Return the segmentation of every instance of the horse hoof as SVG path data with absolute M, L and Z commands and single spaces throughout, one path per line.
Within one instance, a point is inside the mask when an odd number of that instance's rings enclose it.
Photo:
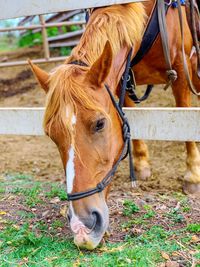
M 143 168 L 141 171 L 137 171 L 137 175 L 139 180 L 143 180 L 144 181 L 148 180 L 148 177 L 149 179 L 151 175 L 151 171 L 149 167 L 147 167 Z
M 200 183 L 191 183 L 186 181 L 185 183 L 184 181 L 183 190 L 186 194 L 200 194 Z

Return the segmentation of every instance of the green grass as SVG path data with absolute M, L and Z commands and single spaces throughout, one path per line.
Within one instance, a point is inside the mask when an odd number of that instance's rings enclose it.
M 17 38 L 15 37 L 10 36 L 12 37 L 10 37 L 6 35 L 4 35 L 0 37 L 0 52 L 12 51 L 16 49 L 17 49 Z
M 53 185 L 51 185 L 51 187 L 50 191 L 46 192 L 46 197 L 50 198 L 59 197 L 61 201 L 62 200 L 67 200 L 67 197 L 66 190 L 64 190 L 64 188 L 59 185 L 55 184 Z
M 181 212 L 180 211 L 175 209 L 173 209 L 168 213 L 165 215 L 170 218 L 171 218 L 174 223 L 181 223 L 185 221 L 185 219 Z
M 25 205 L 26 203 L 29 207 L 33 207 L 40 203 L 42 203 L 42 199 L 39 196 L 41 192 L 41 188 L 40 183 L 36 183 L 30 188 L 23 188 L 19 187 L 15 188 L 11 191 L 11 193 L 19 195 L 21 195 L 25 196 Z
M 90 266 L 124 266 L 151 267 L 156 266 L 156 264 L 163 261 L 161 254 L 162 250 L 169 255 L 176 251 L 180 251 L 185 244 L 177 243 L 175 239 L 170 238 L 176 233 L 165 231 L 162 227 L 154 226 L 143 234 L 137 237 L 127 237 L 125 242 L 122 242 L 114 244 L 107 244 L 93 252 L 79 251 L 73 244 L 72 239 L 68 238 L 61 238 L 53 237 L 47 234 L 39 234 L 34 231 L 30 230 L 28 224 L 25 224 L 18 229 L 15 227 L 10 226 L 0 233 L 0 248 L 3 252 L 0 256 L 1 267 L 20 264 L 20 266 L 40 266 L 79 266 L 83 267 Z M 199 253 L 195 256 L 198 260 Z
M 52 223 L 52 227 L 55 229 L 60 228 L 64 226 L 63 222 L 60 220 L 56 220 Z
M 189 232 L 198 233 L 200 233 L 200 224 L 198 223 L 194 223 L 196 224 L 188 224 L 187 229 Z
M 27 267 L 52 267 L 56 266 L 71 267 L 97 267 L 102 266 L 115 267 L 155 267 L 166 260 L 163 256 L 163 252 L 168 255 L 170 259 L 175 260 L 179 259 L 181 255 L 175 253 L 187 253 L 189 259 L 191 259 L 190 251 L 193 251 L 193 257 L 196 261 L 200 260 L 200 244 L 194 242 L 194 236 L 198 235 L 200 231 L 200 225 L 197 223 L 186 223 L 181 216 L 182 212 L 187 213 L 182 209 L 189 203 L 181 196 L 183 202 L 179 209 L 172 208 L 167 213 L 159 214 L 155 208 L 155 206 L 145 205 L 139 208 L 133 201 L 128 199 L 124 201 L 121 208 L 122 214 L 120 218 L 123 222 L 118 231 L 124 233 L 124 237 L 118 242 L 111 242 L 108 240 L 102 244 L 95 250 L 91 252 L 77 249 L 73 243 L 72 237 L 66 233 L 66 219 L 61 216 L 59 212 L 54 213 L 63 206 L 66 200 L 66 194 L 64 186 L 57 183 L 51 183 L 35 181 L 31 176 L 22 174 L 6 174 L 0 180 L 0 199 L 6 197 L 7 204 L 14 204 L 15 199 L 23 205 L 23 209 L 14 211 L 18 219 L 12 219 L 12 216 L 7 209 L 5 215 L 0 213 L 0 267 L 18 266 Z M 166 219 L 173 226 L 165 228 L 161 225 L 157 225 L 160 221 Z M 192 259 L 184 262 L 185 267 L 191 266 Z M 60 202 L 55 204 L 52 200 L 59 197 Z M 42 213 L 50 210 L 46 219 Z M 132 231 L 136 228 L 142 231 L 137 232 Z
M 126 216 L 130 216 L 134 213 L 140 212 L 139 211 L 140 209 L 133 201 L 129 200 L 125 200 L 123 204 L 124 208 L 123 210 L 123 214 Z

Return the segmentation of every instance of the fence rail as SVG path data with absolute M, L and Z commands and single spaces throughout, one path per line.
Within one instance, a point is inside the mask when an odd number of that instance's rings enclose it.
M 44 52 L 44 58 L 39 59 L 37 63 L 55 62 L 64 60 L 63 58 L 55 57 L 51 58 L 50 53 L 50 48 L 72 47 L 77 45 L 83 31 L 83 30 L 72 32 L 55 37 L 47 38 L 47 28 L 57 26 L 57 27 L 64 26 L 75 25 L 79 25 L 83 28 L 85 23 L 84 21 L 75 22 L 67 21 L 69 22 L 64 22 L 61 20 L 65 20 L 81 12 L 81 10 L 92 7 L 96 7 L 115 4 L 143 1 L 144 0 L 97 0 L 99 1 L 93 0 L 76 1 L 70 0 L 59 0 L 55 1 L 43 0 L 0 0 L 0 10 L 3 10 L 0 15 L 0 20 L 3 19 L 13 18 L 23 16 L 27 18 L 22 19 L 19 26 L 10 28 L 0 28 L 0 32 L 19 31 L 23 33 L 28 29 L 36 32 L 41 30 Z M 27 64 L 27 61 L 14 61 L 12 62 L 0 62 L 0 68 L 4 67 L 18 66 Z M 24 26 L 27 21 L 31 21 L 35 16 L 35 15 L 39 15 L 40 24 L 36 25 Z M 64 14 L 55 14 L 46 21 L 45 20 L 43 14 L 54 12 L 60 12 L 65 10 Z M 59 18 L 62 22 L 52 23 L 52 22 Z
M 16 17 L 36 15 L 43 14 L 58 12 L 65 11 L 69 10 L 84 9 L 95 7 L 106 6 L 115 4 L 119 4 L 135 2 L 140 2 L 144 0 L 83 0 L 78 0 L 80 1 L 74 0 L 58 0 L 54 1 L 44 0 L 8 0 L 1 0 L 0 3 L 0 10 L 2 11 L 0 14 L 0 19 L 16 18 Z
M 180 141 L 200 141 L 200 108 L 125 108 L 124 110 L 130 122 L 132 138 L 136 139 L 157 140 Z M 44 108 L 0 108 L 0 134 L 3 135 L 7 134 L 10 135 L 34 135 L 39 136 L 44 134 L 42 126 L 42 120 L 44 112 Z
M 7 32 L 14 31 L 29 30 L 40 29 L 44 27 L 46 28 L 53 27 L 69 26 L 76 25 L 81 25 L 81 26 L 85 24 L 85 21 L 63 21 L 65 22 L 44 23 L 43 25 L 41 24 L 37 24 L 26 26 L 20 26 L 12 27 L 0 28 L 0 32 Z
M 158 140 L 181 141 L 200 141 L 200 108 L 133 108 L 135 109 L 126 108 L 124 110 L 130 122 L 132 137 L 135 139 Z M 0 9 L 4 11 L 0 15 L 0 19 L 5 19 L 23 16 L 29 16 L 69 10 L 84 9 L 93 7 L 97 7 L 123 3 L 137 2 L 140 0 L 86 0 L 82 1 L 72 0 L 59 0 L 55 1 L 43 0 L 0 0 Z M 43 135 L 42 123 L 42 119 L 44 112 L 44 108 L 0 108 L 0 135 Z M 44 62 L 44 59 L 34 60 L 34 62 Z M 41 21 L 42 29 L 46 27 L 45 23 Z M 46 60 L 51 61 L 54 59 L 48 58 Z M 4 66 L 7 63 L 2 63 L 0 66 Z
M 44 53 L 44 58 L 38 59 L 36 63 L 56 62 L 64 60 L 65 58 L 61 56 L 59 57 L 51 57 L 50 54 L 50 48 L 56 48 L 73 46 L 77 45 L 78 42 L 81 36 L 84 31 L 84 29 L 83 29 L 65 34 L 59 35 L 55 37 L 47 37 L 47 31 L 46 29 L 50 27 L 59 27 L 64 26 L 79 25 L 83 27 L 85 23 L 85 21 L 72 21 L 56 22 L 58 23 L 53 22 L 49 23 L 45 22 L 44 17 L 43 15 L 39 15 L 40 24 L 37 25 L 21 26 L 14 27 L 0 28 L 0 32 L 20 31 L 25 30 L 40 30 L 42 33 L 42 38 Z M 0 62 L 0 68 L 5 67 L 17 66 L 26 65 L 28 64 L 27 60 L 17 60 L 19 61 L 4 62 Z

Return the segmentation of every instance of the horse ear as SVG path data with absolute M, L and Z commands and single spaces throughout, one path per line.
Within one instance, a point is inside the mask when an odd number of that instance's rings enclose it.
M 30 64 L 31 69 L 39 83 L 46 93 L 48 92 L 49 88 L 49 74 L 38 67 L 38 66 L 31 62 L 31 60 L 28 60 L 29 66 Z
M 102 85 L 105 81 L 109 73 L 111 68 L 113 55 L 111 46 L 109 41 L 107 41 L 104 48 L 102 55 L 96 61 L 92 66 L 89 71 L 88 73 L 88 77 L 91 83 L 98 86 L 102 86 Z

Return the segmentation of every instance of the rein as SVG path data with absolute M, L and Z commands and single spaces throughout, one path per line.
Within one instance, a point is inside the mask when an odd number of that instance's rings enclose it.
M 132 187 L 136 187 L 136 179 L 134 171 L 132 152 L 131 145 L 131 141 L 130 126 L 127 118 L 125 115 L 124 111 L 122 109 L 124 102 L 126 92 L 127 82 L 129 74 L 129 70 L 131 62 L 132 49 L 131 49 L 128 55 L 126 66 L 123 76 L 123 82 L 121 88 L 119 100 L 119 103 L 116 101 L 108 85 L 104 83 L 104 86 L 111 99 L 112 102 L 122 122 L 122 131 L 123 135 L 124 143 L 122 150 L 118 159 L 115 163 L 112 168 L 103 179 L 101 182 L 96 185 L 96 187 L 85 191 L 75 193 L 67 194 L 68 198 L 68 201 L 73 201 L 81 199 L 101 192 L 111 183 L 113 175 L 114 175 L 120 162 L 128 156 L 129 156 L 130 180 L 131 178 Z M 85 66 L 87 67 L 89 66 L 85 63 L 81 61 L 74 61 L 68 64 L 73 64 L 81 66 Z

